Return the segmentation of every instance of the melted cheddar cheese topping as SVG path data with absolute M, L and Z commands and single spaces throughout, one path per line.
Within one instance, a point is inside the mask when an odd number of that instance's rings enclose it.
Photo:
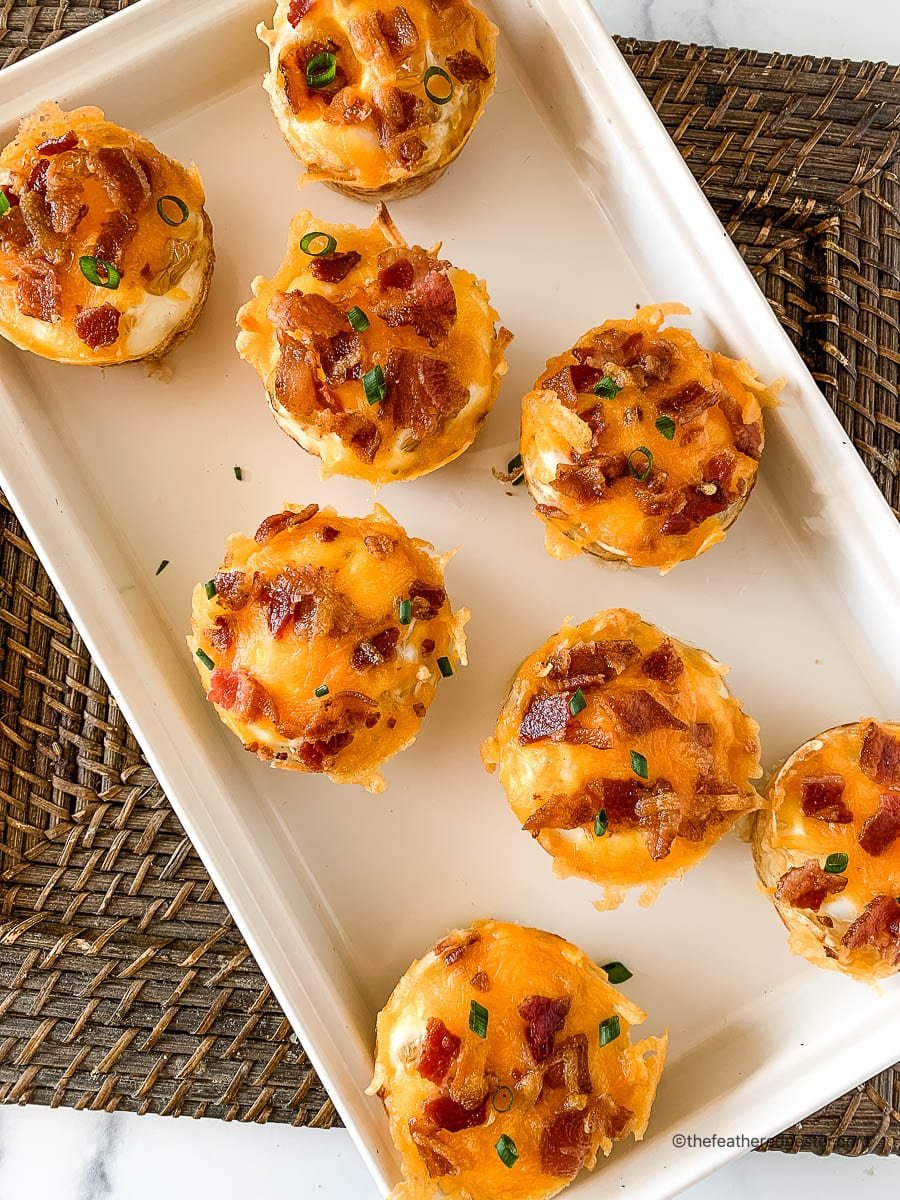
M 310 453 L 320 457 L 323 477 L 336 473 L 360 478 L 374 484 L 413 479 L 455 460 L 470 445 L 493 406 L 506 369 L 505 348 L 511 339 L 491 305 L 484 282 L 439 258 L 438 251 L 407 246 L 382 205 L 369 230 L 324 222 L 305 211 L 293 218 L 286 258 L 271 281 L 260 276 L 252 282 L 253 298 L 239 312 L 238 351 L 263 379 L 273 416 L 284 431 Z M 300 243 L 312 231 L 333 239 L 337 248 L 328 255 L 305 254 Z M 366 376 L 380 371 L 386 391 L 380 402 L 366 394 Z M 355 309 L 366 327 L 358 333 L 350 322 Z
M 644 886 L 643 903 L 650 903 L 663 885 L 696 864 L 743 813 L 759 808 L 761 799 L 750 781 L 760 776 L 758 727 L 723 683 L 727 669 L 705 652 L 673 639 L 632 612 L 617 609 L 603 612 L 579 626 L 567 625 L 524 661 L 517 672 L 492 737 L 483 744 L 482 755 L 487 770 L 497 769 L 514 815 L 553 858 L 558 876 L 577 875 L 602 885 L 601 909 L 616 906 L 630 887 Z
M 866 720 L 830 729 L 802 745 L 775 774 L 767 790 L 768 807 L 756 816 L 753 839 L 754 855 L 760 879 L 788 929 L 790 948 L 810 961 L 868 980 L 900 971 L 900 800 L 900 724 Z M 867 735 L 894 747 L 894 772 L 865 769 Z M 872 925 L 873 903 L 884 912 L 873 928 L 874 941 L 864 928 Z
M 264 81 L 277 121 L 289 146 L 307 168 L 307 179 L 322 180 L 346 192 L 388 198 L 412 194 L 433 182 L 462 150 L 493 91 L 497 29 L 469 0 L 409 0 L 399 6 L 388 0 L 280 0 L 271 31 L 261 25 L 257 31 L 270 52 L 270 69 Z M 323 86 L 309 86 L 317 81 L 315 64 L 307 71 L 310 61 L 324 54 L 334 57 L 334 77 Z
M 198 584 L 193 594 L 192 636 L 189 641 L 204 688 L 222 720 L 253 753 L 275 766 L 324 773 L 337 782 L 361 784 L 372 792 L 385 789 L 379 765 L 413 741 L 441 678 L 441 660 L 465 665 L 465 609 L 454 613 L 442 584 L 447 557 L 435 556 L 429 543 L 410 538 L 380 505 L 365 519 L 346 518 L 312 504 L 303 509 L 292 505 L 265 520 L 253 539 L 237 533 L 229 539 L 224 561 L 210 585 Z
M 382 1096 L 395 1142 L 402 1155 L 406 1180 L 393 1194 L 399 1200 L 428 1200 L 438 1186 L 445 1195 L 463 1200 L 543 1200 L 561 1191 L 583 1167 L 594 1168 L 598 1153 L 609 1155 L 614 1142 L 631 1134 L 642 1139 L 666 1056 L 666 1036 L 630 1043 L 631 1028 L 645 1021 L 645 1013 L 609 984 L 605 972 L 573 945 L 548 933 L 494 921 L 484 921 L 452 933 L 406 971 L 378 1018 L 375 1077 L 369 1091 Z
M 680 305 L 641 308 L 632 319 L 611 321 L 586 333 L 571 350 L 550 360 L 534 388 L 523 400 L 521 452 L 525 477 L 545 527 L 547 552 L 562 559 L 583 551 L 633 567 L 655 566 L 663 572 L 706 551 L 723 538 L 753 489 L 764 442 L 762 407 L 774 402 L 775 389 L 765 387 L 746 364 L 703 349 L 686 329 L 662 327 L 667 314 L 688 312 Z
M 143 138 L 106 120 L 100 108 L 82 108 L 69 112 L 47 102 L 22 121 L 16 138 L 0 153 L 0 187 L 9 206 L 0 218 L 0 333 L 21 348 L 59 362 L 76 365 L 109 365 L 164 355 L 193 325 L 206 300 L 214 262 L 211 226 L 204 209 L 204 190 L 197 167 L 185 168 Z M 98 279 L 116 286 L 103 286 L 85 274 L 99 260 Z

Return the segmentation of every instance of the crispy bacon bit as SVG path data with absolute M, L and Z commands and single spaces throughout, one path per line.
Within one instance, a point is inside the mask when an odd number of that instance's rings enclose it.
M 420 580 L 416 580 L 410 585 L 408 594 L 412 604 L 412 613 L 415 618 L 421 620 L 431 620 L 438 616 L 447 599 L 445 591 L 440 587 L 430 585 Z
M 730 486 L 736 466 L 736 457 L 731 451 L 725 450 L 713 456 L 705 465 L 703 471 L 704 481 L 718 484 L 725 492 Z
M 570 718 L 569 704 L 570 694 L 565 692 L 552 693 L 540 692 L 533 697 L 525 713 L 519 729 L 519 740 L 522 745 L 527 745 L 563 732 Z
M 395 61 L 401 61 L 409 56 L 417 45 L 419 40 L 418 30 L 406 9 L 398 5 L 389 13 L 382 11 L 377 12 L 377 22 L 382 37 Z
M 26 192 L 36 192 L 40 194 L 45 194 L 46 188 L 47 175 L 50 164 L 49 158 L 40 158 L 34 165 L 29 175 L 25 188 Z
M 75 148 L 78 144 L 78 138 L 74 131 L 71 130 L 60 136 L 46 140 L 37 146 L 37 153 L 50 156 L 60 154 Z
M 251 595 L 251 585 L 244 573 L 238 570 L 218 572 L 215 578 L 217 600 L 220 605 L 233 611 L 241 610 L 249 602 Z
M 102 148 L 88 156 L 88 170 L 96 174 L 116 208 L 125 210 L 133 215 L 139 213 L 149 202 L 151 191 L 147 176 L 135 154 L 130 149 L 114 148 Z
M 307 332 L 330 338 L 344 331 L 347 327 L 346 319 L 340 308 L 331 301 L 316 293 L 305 293 L 299 290 L 292 290 L 288 292 L 277 292 L 270 303 L 266 313 L 276 328 L 299 332 Z
M 356 427 L 349 435 L 349 443 L 354 452 L 366 463 L 372 463 L 381 444 L 382 435 L 375 423 L 364 418 L 360 418 Z
M 403 156 L 402 136 L 415 128 L 423 125 L 426 121 L 424 105 L 416 95 L 390 84 L 379 83 L 374 86 L 372 95 L 381 146 L 396 156 Z
M 309 272 L 320 281 L 335 284 L 344 280 L 347 276 L 361 261 L 361 255 L 355 250 L 337 252 L 327 255 L 314 256 L 309 265 Z
M 641 655 L 636 644 L 629 639 L 605 639 L 592 642 L 583 642 L 557 651 L 551 659 L 548 678 L 555 682 L 563 682 L 572 689 L 606 683 L 615 678 Z
M 377 535 L 366 535 L 364 538 L 364 544 L 369 553 L 378 558 L 383 559 L 388 557 L 392 554 L 396 547 L 396 543 L 394 539 L 387 535 L 379 534 Z
M 315 2 L 315 0 L 291 0 L 288 11 L 287 18 L 290 24 L 296 29 L 302 19 L 310 10 Z
M 711 517 L 715 516 L 727 509 L 732 501 L 719 484 L 715 484 L 715 491 L 708 495 L 698 487 L 684 488 L 682 505 L 679 510 L 671 515 L 663 524 L 660 531 L 665 536 L 681 536 L 689 532 Z
M 0 246 L 4 251 L 25 249 L 32 241 L 32 235 L 18 202 L 0 220 Z
M 612 328 L 601 331 L 592 346 L 576 348 L 575 352 L 576 356 L 601 365 L 609 363 L 628 368 L 638 365 L 644 348 L 644 334 L 639 331 L 629 333 L 619 328 Z
M 788 870 L 778 881 L 775 893 L 777 899 L 788 905 L 817 912 L 828 896 L 840 893 L 848 885 L 846 876 L 828 873 L 823 870 L 817 861 L 811 859 L 801 866 Z
M 410 326 L 434 348 L 446 338 L 457 318 L 457 302 L 454 289 L 447 273 L 448 264 L 435 258 L 419 247 L 395 247 L 382 252 L 378 259 L 379 271 L 377 282 L 369 287 L 373 310 L 390 327 Z
M 604 368 L 577 363 L 565 367 L 542 383 L 542 389 L 553 390 L 562 402 L 572 407 L 577 405 L 578 395 L 589 393 L 605 374 Z
M 467 402 L 469 394 L 448 362 L 409 350 L 390 350 L 384 372 L 388 386 L 388 394 L 380 409 L 389 413 L 395 425 L 401 429 L 410 429 L 414 438 L 419 440 L 435 432 L 448 420 L 456 416 Z
M 121 270 L 124 254 L 138 232 L 138 223 L 128 214 L 117 211 L 110 215 L 102 225 L 94 249 L 94 255 L 101 260 L 112 263 Z
M 120 311 L 111 305 L 107 304 L 100 307 L 83 309 L 75 318 L 74 323 L 76 332 L 81 340 L 85 342 L 90 348 L 95 350 L 113 345 L 118 340 L 119 332 Z
M 331 101 L 348 83 L 347 73 L 339 58 L 345 49 L 329 37 L 317 39 L 307 44 L 292 47 L 281 57 L 280 68 L 286 96 L 290 107 L 294 113 L 299 114 L 311 99 L 321 108 L 325 105 L 325 113 Z M 334 54 L 338 60 L 334 80 L 326 86 L 311 89 L 307 83 L 306 70 L 310 61 L 320 53 Z
M 287 567 L 273 579 L 262 584 L 259 589 L 260 602 L 266 608 L 268 625 L 273 638 L 278 639 L 289 627 L 310 636 L 329 635 L 342 636 L 350 632 L 358 620 L 358 613 L 352 601 L 344 593 L 337 591 L 331 580 L 331 573 L 323 568 L 304 564 L 297 568 Z
M 442 958 L 446 966 L 451 967 L 464 958 L 472 947 L 480 942 L 481 938 L 479 933 L 470 931 L 461 939 L 454 935 L 449 935 L 436 944 L 434 948 L 435 955 Z
M 424 1078 L 435 1084 L 442 1084 L 461 1047 L 461 1039 L 450 1032 L 439 1018 L 430 1018 L 427 1023 L 425 1037 L 420 1050 L 417 1066 L 418 1073 Z
M 596 797 L 583 794 L 578 796 L 560 795 L 554 796 L 542 804 L 524 823 L 523 829 L 536 837 L 545 829 L 575 829 L 586 825 L 593 821 L 599 809 Z
M 858 836 L 858 842 L 864 851 L 874 857 L 879 857 L 891 846 L 900 834 L 900 793 L 884 793 L 879 798 L 879 807 L 876 813 L 870 816 L 865 820 Z
M 234 631 L 228 617 L 220 616 L 215 618 L 214 626 L 208 632 L 208 638 L 213 647 L 221 652 L 227 651 L 234 642 Z
M 338 538 L 340 531 L 335 527 L 328 525 L 323 525 L 316 532 L 316 537 L 324 543 L 330 543 Z
M 871 947 L 878 951 L 882 958 L 892 965 L 900 965 L 900 900 L 894 897 L 880 895 L 869 902 L 861 914 L 849 927 L 842 938 L 842 943 L 846 948 L 855 949 Z
M 717 393 L 706 388 L 696 380 L 684 385 L 662 399 L 659 404 L 660 412 L 677 418 L 684 423 L 689 423 L 695 420 L 704 412 L 717 403 L 718 397 Z
M 602 1136 L 613 1141 L 621 1138 L 634 1114 L 630 1109 L 617 1103 L 608 1093 L 603 1093 L 591 1107 L 589 1118 L 592 1130 L 600 1130 Z
M 2 184 L 0 187 L 0 191 L 12 207 L 18 206 L 20 202 L 19 198 L 17 195 L 8 184 Z
M 553 1053 L 555 1036 L 562 1028 L 571 1006 L 571 996 L 555 999 L 533 994 L 522 1001 L 518 1007 L 518 1013 L 526 1023 L 525 1037 L 535 1063 L 542 1063 Z
M 18 309 L 25 315 L 46 322 L 52 321 L 59 312 L 60 288 L 55 271 L 51 265 L 38 260 L 22 263 L 16 287 L 16 301 Z
M 622 728 L 629 734 L 640 735 L 662 728 L 681 730 L 687 729 L 687 725 L 666 708 L 648 692 L 642 689 L 628 691 L 612 692 L 604 697 L 604 702 L 611 711 Z
M 450 56 L 446 60 L 447 67 L 454 78 L 463 83 L 472 82 L 484 82 L 490 79 L 490 72 L 482 60 L 476 55 L 464 49 Z
M 441 1178 L 446 1176 L 458 1174 L 458 1168 L 446 1156 L 441 1145 L 431 1136 L 420 1128 L 420 1122 L 414 1117 L 408 1123 L 411 1136 L 430 1178 Z
M 299 512 L 285 511 L 267 517 L 259 526 L 254 536 L 254 540 L 261 545 L 266 545 L 271 539 L 287 530 L 303 525 L 313 518 L 319 512 L 319 506 L 313 502 Z
M 891 788 L 900 787 L 900 740 L 889 734 L 887 730 L 876 722 L 870 722 L 866 729 L 859 760 L 860 766 L 864 773 L 877 783 Z
M 801 811 L 808 817 L 833 823 L 846 824 L 853 822 L 853 815 L 842 799 L 846 783 L 840 774 L 827 774 L 818 776 L 808 776 L 801 780 Z
M 372 116 L 374 109 L 365 97 L 361 95 L 351 87 L 344 87 L 336 93 L 324 113 L 323 118 L 326 123 L 333 125 L 348 125 L 353 126 L 362 124 Z
M 484 993 L 490 990 L 490 981 L 488 976 L 485 972 L 480 970 L 474 974 L 470 981 L 471 986 L 477 990 Z
M 369 639 L 360 642 L 356 646 L 351 657 L 350 664 L 355 670 L 362 672 L 392 660 L 395 656 L 400 632 L 397 627 L 389 627 L 374 635 Z
M 426 1102 L 423 1107 L 425 1116 L 440 1129 L 453 1133 L 482 1125 L 487 1118 L 487 1096 L 475 1107 L 467 1107 L 455 1101 L 448 1095 L 441 1095 Z
M 735 398 L 726 393 L 719 398 L 719 405 L 725 416 L 731 429 L 735 447 L 740 452 L 758 462 L 761 457 L 763 442 L 763 426 L 760 420 L 748 425 L 744 423 L 741 407 Z
M 608 485 L 600 463 L 597 459 L 589 459 L 583 462 L 575 464 L 559 463 L 553 485 L 558 492 L 580 504 L 586 505 L 602 498 Z
M 347 331 L 336 334 L 325 342 L 317 346 L 322 367 L 328 383 L 336 387 L 350 379 L 359 379 L 362 373 L 362 348 L 359 335 L 354 332 Z
M 591 1148 L 591 1140 L 585 1113 L 577 1111 L 562 1111 L 542 1131 L 540 1147 L 541 1165 L 544 1173 L 561 1178 L 574 1178 L 586 1163 Z
M 276 723 L 278 716 L 274 700 L 265 688 L 246 671 L 238 671 L 215 669 L 211 674 L 208 698 L 211 702 L 240 715 L 248 721 L 256 721 L 262 716 Z
M 684 670 L 684 665 L 671 640 L 666 639 L 652 652 L 645 659 L 640 668 L 642 673 L 649 678 L 658 682 L 671 683 L 678 679 Z
M 602 779 L 588 782 L 588 791 L 595 797 L 594 810 L 595 814 L 601 807 L 606 811 L 611 829 L 626 828 L 638 825 L 637 805 L 647 790 L 635 779 Z
M 544 1076 L 544 1085 L 550 1089 L 565 1088 L 568 1093 L 585 1095 L 592 1093 L 592 1079 L 590 1074 L 587 1036 L 583 1033 L 579 1033 L 557 1044 L 551 1058 L 547 1063 Z

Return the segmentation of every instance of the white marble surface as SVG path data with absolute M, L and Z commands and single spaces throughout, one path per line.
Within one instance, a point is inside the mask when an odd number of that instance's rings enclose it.
M 193 1200 L 211 1195 L 223 1200 L 264 1197 L 268 1200 L 376 1200 L 377 1193 L 344 1131 L 311 1131 L 116 1114 L 0 1108 L 0 1200 Z M 878 58 L 900 63 L 900 0 L 787 0 L 593 0 L 611 31 L 630 35 L 854 58 Z M 788 1200 L 815 1194 L 817 1200 L 843 1200 L 852 1192 L 867 1200 L 894 1200 L 900 1192 L 900 1158 L 825 1159 L 751 1154 L 686 1194 L 693 1200 Z

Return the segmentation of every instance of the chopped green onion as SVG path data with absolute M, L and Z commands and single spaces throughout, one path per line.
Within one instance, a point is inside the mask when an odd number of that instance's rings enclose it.
M 476 1001 L 471 1001 L 468 1025 L 470 1030 L 483 1040 L 486 1036 L 489 1019 L 489 1013 L 487 1009 Z
M 446 104 L 452 99 L 454 92 L 453 82 L 449 74 L 441 68 L 436 66 L 430 66 L 425 72 L 423 80 L 425 92 L 429 99 L 440 105 Z M 430 81 L 436 77 L 442 80 L 447 87 L 441 89 L 441 94 L 436 94 L 429 86 Z
M 327 684 L 323 684 L 316 689 L 314 693 L 315 697 L 319 698 L 323 698 L 329 694 L 329 687 Z
M 609 399 L 613 399 L 619 394 L 622 389 L 609 375 L 605 375 L 594 386 L 592 390 L 594 394 Z
M 167 195 L 160 198 L 157 203 L 157 212 L 161 219 L 168 225 L 172 227 L 177 227 L 185 223 L 190 215 L 190 210 L 185 202 L 179 197 L 172 195 Z M 177 207 L 179 214 L 179 219 L 174 219 L 170 211 L 165 207 L 170 204 Z
M 351 309 L 347 315 L 348 321 L 352 328 L 358 333 L 362 333 L 369 329 L 370 325 L 370 321 L 364 311 L 357 306 Z
M 170 560 L 162 560 L 159 565 L 156 571 L 156 576 L 159 576 L 166 568 L 170 564 Z
M 329 51 L 323 51 L 314 55 L 307 64 L 305 73 L 307 85 L 312 89 L 320 89 L 329 85 L 335 80 L 337 71 L 337 59 L 335 54 Z
M 243 472 L 242 467 L 236 465 L 233 469 L 236 480 L 241 481 L 243 480 Z
M 217 594 L 217 588 L 215 580 L 208 580 L 205 585 L 205 591 L 208 599 L 213 599 Z
M 410 624 L 412 619 L 412 601 L 408 599 L 403 599 L 399 605 L 399 621 L 401 625 L 406 626 Z
M 301 239 L 300 246 L 302 252 L 312 257 L 317 257 L 331 254 L 337 249 L 337 241 L 333 236 L 320 231 L 310 231 Z M 324 244 L 319 250 L 313 248 L 318 239 L 325 239 Z
M 595 837 L 602 838 L 606 833 L 608 829 L 608 816 L 605 809 L 601 809 L 598 813 L 595 819 L 594 830 Z
M 523 468 L 523 459 L 521 454 L 517 454 L 507 465 L 507 473 L 512 474 L 520 472 Z
M 215 667 L 215 663 L 205 651 L 200 647 L 196 652 L 196 656 L 208 670 L 213 670 Z
M 379 364 L 363 375 L 363 385 L 368 404 L 372 405 L 385 401 L 387 394 L 387 387 L 383 371 Z
M 675 422 L 668 416 L 661 416 L 656 419 L 655 426 L 658 432 L 665 438 L 670 441 L 674 439 L 676 428 Z
M 631 767 L 632 772 L 644 780 L 648 779 L 648 763 L 646 757 L 633 749 L 630 753 Z
M 507 1134 L 502 1134 L 498 1140 L 495 1148 L 499 1158 L 507 1168 L 512 1168 L 518 1160 L 519 1154 L 514 1141 Z
M 81 256 L 79 260 L 80 269 L 85 278 L 94 285 L 111 290 L 117 290 L 121 279 L 120 273 L 112 263 L 92 256 Z
M 437 659 L 437 665 L 442 676 L 446 678 L 452 677 L 454 673 L 452 665 L 448 657 L 443 656 Z
M 0 216 L 4 215 L 9 211 L 12 206 L 8 197 L 4 191 L 0 189 Z
M 845 853 L 832 853 L 826 859 L 824 869 L 827 873 L 834 874 L 840 874 L 846 870 L 849 862 L 849 856 Z
M 599 1028 L 599 1041 L 602 1048 L 620 1036 L 620 1019 L 618 1015 L 614 1015 L 600 1023 Z
M 573 717 L 577 715 L 586 708 L 586 700 L 582 689 L 580 687 L 573 695 L 569 702 L 569 711 Z
M 509 1111 L 513 1104 L 514 1098 L 512 1091 L 508 1086 L 502 1084 L 494 1093 L 492 1099 L 492 1103 L 495 1110 L 500 1113 L 505 1113 Z
M 642 482 L 648 479 L 653 469 L 654 461 L 654 457 L 651 451 L 645 446 L 640 446 L 631 452 L 628 458 L 628 464 L 629 470 L 633 476 Z M 644 455 L 647 461 L 645 467 L 641 470 L 636 467 L 633 460 L 636 455 Z
M 620 962 L 614 961 L 604 965 L 603 969 L 606 973 L 610 983 L 617 984 L 625 982 L 633 977 L 633 973 Z

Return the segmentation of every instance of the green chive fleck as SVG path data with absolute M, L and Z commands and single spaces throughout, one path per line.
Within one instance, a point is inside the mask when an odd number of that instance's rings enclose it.
M 205 651 L 200 647 L 196 652 L 196 656 L 208 670 L 213 670 L 215 667 L 215 663 Z
M 399 621 L 402 626 L 407 626 L 411 623 L 412 617 L 412 601 L 408 599 L 400 600 L 399 609 Z
M 170 560 L 162 560 L 159 565 L 155 573 L 157 577 L 165 570 L 170 563 Z
M 648 779 L 648 763 L 646 757 L 633 749 L 630 753 L 631 767 L 632 772 L 644 780 Z
M 486 1038 L 489 1020 L 489 1013 L 487 1009 L 476 1001 L 472 1000 L 470 1005 L 470 1009 L 468 1025 L 470 1030 L 482 1039 Z
M 603 969 L 606 973 L 610 983 L 615 984 L 623 983 L 632 978 L 633 974 L 625 965 L 618 961 L 614 961 L 604 965 Z
M 319 698 L 323 698 L 329 694 L 329 688 L 327 684 L 323 684 L 316 689 L 314 693 L 315 697 Z
M 646 481 L 652 473 L 654 465 L 654 457 L 651 451 L 645 446 L 639 446 L 628 455 L 628 467 L 631 474 L 640 482 Z M 635 456 L 640 456 L 637 460 L 635 464 Z M 642 457 L 645 461 L 642 466 Z
M 370 325 L 370 321 L 364 311 L 358 307 L 354 307 L 347 314 L 348 321 L 355 332 L 362 333 L 369 329 Z
M 213 599 L 217 594 L 217 588 L 215 580 L 208 580 L 205 585 L 205 591 L 208 599 Z
M 834 874 L 840 874 L 846 870 L 849 862 L 849 856 L 845 853 L 832 853 L 826 859 L 824 869 L 827 873 Z
M 670 441 L 674 439 L 676 428 L 675 424 L 671 417 L 665 416 L 661 416 L 656 419 L 655 426 L 658 432 L 665 438 Z
M 622 389 L 609 375 L 605 375 L 594 386 L 592 390 L 598 396 L 609 399 L 613 399 L 619 394 Z
M 85 278 L 93 285 L 110 290 L 117 290 L 121 279 L 120 273 L 112 263 L 93 256 L 81 256 L 79 260 L 80 269 Z
M 509 461 L 507 465 L 507 473 L 511 474 L 515 474 L 521 471 L 523 467 L 523 460 L 521 454 L 517 454 L 514 458 Z
M 312 257 L 326 256 L 334 253 L 337 248 L 337 241 L 332 235 L 319 231 L 311 231 L 304 235 L 300 242 L 300 247 L 302 252 Z
M 594 830 L 595 837 L 601 838 L 607 833 L 608 827 L 608 816 L 605 809 L 601 809 L 598 813 L 595 819 Z
M 236 465 L 233 469 L 236 480 L 241 481 L 243 480 L 243 472 L 242 467 Z
M 0 189 L 0 216 L 4 215 L 11 209 L 11 203 L 4 190 Z
M 337 59 L 335 53 L 328 51 L 322 51 L 314 55 L 308 62 L 305 72 L 306 81 L 309 88 L 315 90 L 326 87 L 335 81 L 337 70 Z
M 454 674 L 452 665 L 448 657 L 443 656 L 437 659 L 437 665 L 443 678 L 450 678 Z
M 363 375 L 363 385 L 367 401 L 371 405 L 382 402 L 387 398 L 387 386 L 381 365 L 377 365 Z
M 498 1140 L 495 1148 L 498 1155 L 501 1160 L 506 1167 L 511 1169 L 518 1160 L 519 1154 L 514 1141 L 507 1134 L 502 1134 Z
M 168 195 L 160 198 L 157 203 L 157 212 L 163 222 L 171 227 L 177 227 L 185 223 L 190 215 L 190 210 L 184 200 L 177 196 Z M 179 211 L 177 219 L 172 211 L 172 205 Z
M 580 687 L 573 695 L 569 702 L 569 711 L 573 717 L 577 715 L 586 708 L 586 700 L 582 689 Z
M 423 78 L 424 90 L 429 99 L 440 105 L 446 104 L 452 99 L 454 91 L 453 81 L 448 73 L 442 68 L 432 65 L 426 70 Z M 438 86 L 440 90 L 436 90 L 431 84 L 431 80 L 436 78 L 442 81 Z
M 599 1026 L 599 1043 L 602 1048 L 619 1037 L 621 1032 L 620 1025 L 620 1019 L 617 1014 L 601 1022 Z
M 505 1113 L 510 1110 L 514 1101 L 514 1097 L 510 1088 L 505 1085 L 501 1085 L 494 1093 L 492 1099 L 492 1103 L 495 1110 L 500 1113 Z

